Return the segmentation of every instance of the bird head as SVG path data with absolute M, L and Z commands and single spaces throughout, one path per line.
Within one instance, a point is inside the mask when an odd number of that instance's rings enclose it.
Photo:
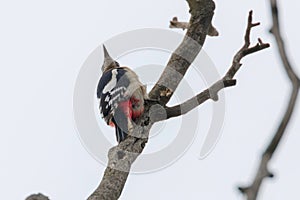
M 119 63 L 112 58 L 111 57 L 108 52 L 105 46 L 103 44 L 104 60 L 102 67 L 102 72 L 104 72 L 108 70 L 120 67 Z

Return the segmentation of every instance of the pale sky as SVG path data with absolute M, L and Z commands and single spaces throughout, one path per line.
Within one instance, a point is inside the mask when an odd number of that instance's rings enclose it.
M 2 92 L 0 109 L 1 125 L 0 156 L 1 160 L 0 181 L 0 199 L 19 200 L 33 193 L 44 193 L 54 200 L 77 199 L 86 199 L 98 185 L 105 168 L 84 148 L 76 130 L 73 113 L 73 95 L 76 79 L 84 62 L 97 47 L 114 36 L 125 32 L 143 28 L 157 28 L 168 29 L 168 22 L 174 16 L 187 20 L 189 16 L 187 4 L 184 0 L 146 1 L 131 0 L 127 1 L 39 1 L 35 0 L 23 1 L 19 0 L 5 1 L 1 0 L 0 5 L 0 17 L 1 31 L 0 44 L 1 59 L 0 88 Z M 209 126 L 212 102 L 207 102 L 198 108 L 200 122 L 203 126 L 191 146 L 182 157 L 171 165 L 155 172 L 130 175 L 120 199 L 124 200 L 145 199 L 243 199 L 236 189 L 240 184 L 248 184 L 256 169 L 259 157 L 275 130 L 285 108 L 290 90 L 288 80 L 282 69 L 273 39 L 268 32 L 271 23 L 268 1 L 216 1 L 217 7 L 213 21 L 220 33 L 220 38 L 207 38 L 204 48 L 220 74 L 224 73 L 230 65 L 233 55 L 242 45 L 248 10 L 254 10 L 254 19 L 263 24 L 253 30 L 252 39 L 255 43 L 258 36 L 273 46 L 269 49 L 250 56 L 243 61 L 243 68 L 237 73 L 238 86 L 225 90 L 226 100 L 226 117 L 223 125 L 221 138 L 212 153 L 205 160 L 199 160 L 198 156 L 205 132 Z M 300 124 L 297 120 L 300 114 L 299 103 L 287 130 L 288 131 L 269 167 L 276 175 L 275 179 L 264 181 L 260 199 L 280 200 L 285 199 L 297 199 L 300 175 L 299 145 L 300 137 Z M 296 56 L 300 45 L 297 17 L 300 7 L 298 1 L 280 1 L 280 11 L 284 37 L 286 41 L 292 64 L 300 63 L 300 58 Z M 168 145 L 176 133 L 176 125 L 181 123 L 180 117 L 165 124 L 165 129 L 155 138 L 148 143 L 145 152 L 153 152 Z M 202 80 L 194 80 L 192 70 L 187 75 L 194 92 L 202 91 L 205 87 Z M 146 58 L 131 56 L 120 60 L 127 65 L 140 66 Z M 107 129 L 111 135 L 106 137 L 114 141 L 114 130 Z M 169 56 L 165 55 L 166 60 L 156 61 L 161 64 L 166 63 Z M 299 66 L 295 65 L 296 70 L 300 76 Z M 172 30 L 182 34 L 181 30 Z

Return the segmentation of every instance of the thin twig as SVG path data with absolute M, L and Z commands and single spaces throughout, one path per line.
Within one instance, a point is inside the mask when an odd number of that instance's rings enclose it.
M 255 177 L 251 185 L 247 187 L 239 187 L 240 191 L 245 194 L 248 200 L 256 200 L 263 181 L 267 176 L 271 178 L 275 176 L 269 171 L 268 166 L 269 162 L 273 156 L 275 152 L 278 147 L 281 140 L 285 134 L 288 124 L 293 113 L 299 92 L 300 82 L 289 61 L 285 48 L 284 42 L 281 35 L 279 22 L 278 11 L 277 0 L 270 0 L 271 9 L 272 13 L 273 25 L 270 32 L 274 35 L 278 48 L 279 53 L 286 73 L 289 79 L 292 84 L 292 91 L 288 105 L 286 111 L 278 128 L 275 134 L 270 143 L 267 147 L 263 154 Z
M 183 29 L 184 30 L 189 28 L 189 23 L 187 22 L 182 22 L 178 21 L 178 18 L 177 17 L 173 17 L 173 18 L 170 22 L 169 28 Z M 210 36 L 219 36 L 219 33 L 215 27 L 211 24 L 210 26 L 207 34 Z
M 170 22 L 169 28 L 171 28 L 184 29 L 182 30 L 188 29 L 189 25 L 189 23 L 187 22 L 182 22 L 178 21 L 178 18 L 176 17 L 174 17 Z
M 156 115 L 151 118 L 159 121 L 179 116 L 185 114 L 198 106 L 207 100 L 211 99 L 217 102 L 218 98 L 218 92 L 222 89 L 228 87 L 234 86 L 236 84 L 236 80 L 233 79 L 234 76 L 241 67 L 241 60 L 246 56 L 252 53 L 257 52 L 264 49 L 269 47 L 270 45 L 266 43 L 263 43 L 261 39 L 258 39 L 259 42 L 254 46 L 250 48 L 250 35 L 252 28 L 259 25 L 261 23 L 252 23 L 253 19 L 253 12 L 251 11 L 249 12 L 247 28 L 244 39 L 244 44 L 242 48 L 238 51 L 234 57 L 232 64 L 225 76 L 210 87 L 194 97 L 179 105 L 171 107 L 166 106 L 162 109 L 165 109 L 165 112 L 161 112 L 157 111 L 152 113 Z

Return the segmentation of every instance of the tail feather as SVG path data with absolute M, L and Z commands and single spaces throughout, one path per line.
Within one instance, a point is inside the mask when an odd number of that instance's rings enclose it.
M 124 140 L 127 136 L 128 130 L 128 117 L 121 109 L 117 108 L 115 111 L 114 116 L 112 120 L 115 125 L 115 128 L 116 138 L 118 142 L 119 143 Z
M 116 138 L 118 142 L 119 143 L 125 139 L 126 139 L 127 135 L 128 134 L 119 127 L 117 125 L 115 128 Z

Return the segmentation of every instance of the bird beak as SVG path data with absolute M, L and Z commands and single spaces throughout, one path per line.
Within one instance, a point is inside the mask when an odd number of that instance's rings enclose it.
M 102 68 L 103 73 L 106 69 L 108 69 L 112 64 L 113 62 L 114 64 L 114 59 L 112 59 L 107 50 L 104 44 L 103 46 L 104 58 L 104 62 Z
M 104 57 L 105 61 L 107 59 L 112 59 L 109 54 L 105 46 L 106 45 L 103 45 Z

